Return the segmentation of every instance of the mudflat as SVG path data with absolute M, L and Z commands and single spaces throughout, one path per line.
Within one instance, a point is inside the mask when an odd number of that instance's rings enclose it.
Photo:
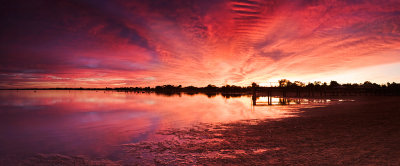
M 123 145 L 126 152 L 119 161 L 97 160 L 76 157 L 57 155 L 39 155 L 24 161 L 23 164 L 34 165 L 55 165 L 59 164 L 66 165 L 400 165 L 400 97 L 358 97 L 351 101 L 347 101 L 314 108 L 303 108 L 296 117 L 279 119 L 253 120 L 240 121 L 232 123 L 203 124 L 189 128 L 165 130 L 158 132 L 168 138 L 162 141 L 149 141 Z
M 264 120 L 244 121 L 226 124 L 207 124 L 184 130 L 173 130 L 161 132 L 160 134 L 175 135 L 180 139 L 160 142 L 147 142 L 138 144 L 126 145 L 131 157 L 137 157 L 133 162 L 141 163 L 170 164 L 176 164 L 189 165 L 193 164 L 218 165 L 225 164 L 232 165 L 263 165 L 267 164 L 286 165 L 367 165 L 400 165 L 400 97 L 357 97 L 355 101 L 338 103 L 324 107 L 302 109 L 298 117 L 288 118 L 277 120 Z

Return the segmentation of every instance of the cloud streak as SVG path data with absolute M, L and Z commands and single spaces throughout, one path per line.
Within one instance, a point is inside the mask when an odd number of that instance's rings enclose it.
M 308 1 L 238 0 L 194 1 L 178 0 L 174 1 L 158 0 L 144 2 L 138 1 L 81 1 L 65 0 L 55 1 L 40 0 L 31 2 L 23 1 L 4 2 L 1 13 L 4 25 L 1 30 L 0 87 L 59 87 L 150 86 L 166 84 L 205 86 L 210 83 L 218 85 L 228 84 L 247 85 L 254 81 L 259 83 L 273 82 L 280 78 L 294 79 L 304 81 L 322 80 L 330 76 L 337 78 L 342 73 L 346 75 L 353 70 L 358 72 L 358 80 L 375 78 L 374 82 L 400 81 L 400 75 L 386 70 L 394 68 L 381 67 L 382 72 L 390 72 L 394 75 L 384 77 L 380 74 L 369 70 L 389 64 L 398 64 L 400 60 L 400 18 L 399 1 L 378 1 L 374 0 L 354 1 L 327 0 L 323 1 Z M 349 78 L 340 80 L 344 82 L 355 82 Z

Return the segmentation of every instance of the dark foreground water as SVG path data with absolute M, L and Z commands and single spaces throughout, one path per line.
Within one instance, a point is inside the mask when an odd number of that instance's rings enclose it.
M 40 153 L 45 154 L 84 155 L 93 158 L 104 158 L 116 161 L 121 150 L 121 145 L 143 141 L 162 139 L 163 136 L 157 135 L 157 131 L 173 128 L 188 127 L 200 123 L 230 122 L 247 119 L 271 119 L 295 116 L 299 108 L 311 107 L 332 102 L 330 100 L 300 99 L 290 99 L 246 96 L 226 98 L 220 95 L 212 97 L 200 94 L 196 95 L 185 95 L 187 94 L 169 96 L 143 93 L 130 93 L 110 91 L 20 91 L 0 91 L 0 157 L 17 156 L 28 156 Z

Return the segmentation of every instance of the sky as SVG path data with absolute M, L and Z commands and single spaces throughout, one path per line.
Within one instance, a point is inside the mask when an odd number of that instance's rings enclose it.
M 0 2 L 1 23 L 0 28 L 0 88 L 107 87 L 152 86 L 168 84 L 188 86 L 204 86 L 211 84 L 219 86 L 227 84 L 247 86 L 254 82 L 263 85 L 270 85 L 280 79 L 306 82 L 335 80 L 341 83 L 360 83 L 368 80 L 377 83 L 400 82 L 400 0 L 216 0 L 212 1 L 188 0 L 113 0 L 13 0 Z

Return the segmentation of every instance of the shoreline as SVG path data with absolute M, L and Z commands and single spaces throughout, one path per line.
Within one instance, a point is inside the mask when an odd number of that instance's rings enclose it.
M 238 165 L 263 165 L 267 164 L 278 165 L 297 164 L 304 165 L 362 165 L 366 164 L 381 165 L 398 165 L 400 153 L 400 108 L 399 97 L 363 97 L 354 102 L 349 102 L 314 108 L 305 108 L 301 110 L 300 116 L 278 120 L 262 120 L 245 123 L 241 122 L 216 125 L 211 125 L 183 130 L 177 130 L 165 131 L 161 134 L 178 136 L 181 140 L 169 140 L 162 142 L 155 142 L 127 145 L 132 157 L 136 157 L 138 163 L 184 165 L 198 164 L 213 165 L 229 164 Z
M 202 124 L 190 128 L 163 130 L 157 133 L 168 138 L 162 141 L 148 141 L 131 144 L 126 144 L 121 147 L 125 152 L 117 162 L 106 159 L 92 159 L 80 156 L 67 156 L 59 154 L 39 154 L 22 161 L 3 160 L 2 163 L 9 163 L 26 165 L 53 165 L 57 164 L 70 165 L 267 165 L 364 165 L 368 164 L 377 165 L 400 165 L 400 129 L 400 97 L 383 97 L 369 96 L 355 98 L 355 101 L 347 101 L 321 107 L 305 108 L 300 108 L 299 116 L 280 119 L 246 120 L 228 123 Z

